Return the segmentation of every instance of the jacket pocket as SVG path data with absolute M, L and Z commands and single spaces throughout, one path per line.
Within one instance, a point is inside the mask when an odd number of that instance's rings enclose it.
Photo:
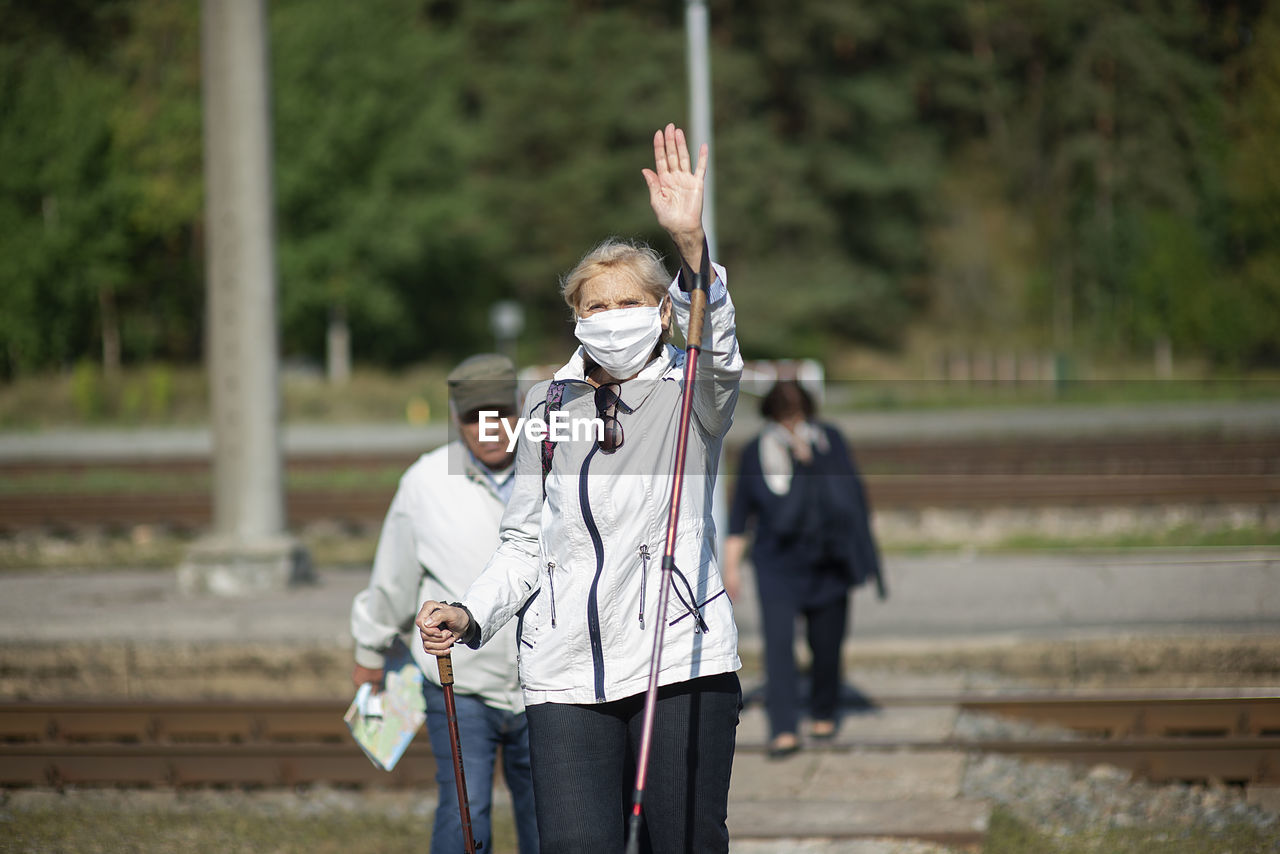
M 708 627 L 701 613 L 701 607 L 725 592 L 723 588 L 699 603 L 692 587 L 687 578 L 677 565 L 673 569 L 672 589 L 683 610 L 681 614 L 668 622 L 668 626 L 673 626 L 687 617 L 694 617 L 694 633 L 704 633 L 708 631 Z
M 722 596 L 726 595 L 726 590 L 722 588 L 720 590 L 702 601 L 697 603 L 668 623 L 669 626 L 673 626 L 690 616 L 696 616 L 695 632 L 709 632 L 709 628 L 702 616 L 702 610 L 707 605 Z
M 710 630 L 702 612 L 703 607 L 725 593 L 719 574 L 714 569 L 716 561 L 714 547 L 706 540 L 706 531 L 700 526 L 692 526 L 678 535 L 672 584 L 673 597 L 668 601 L 675 614 L 668 618 L 668 626 L 675 625 L 687 619 L 692 619 L 695 633 L 704 633 Z M 687 576 L 682 567 L 691 568 Z
M 531 596 L 517 612 L 516 638 L 517 640 L 517 653 L 518 655 L 522 647 L 532 649 L 535 645 L 533 641 L 526 635 L 525 630 L 526 614 L 540 595 L 542 591 L 540 589 Z

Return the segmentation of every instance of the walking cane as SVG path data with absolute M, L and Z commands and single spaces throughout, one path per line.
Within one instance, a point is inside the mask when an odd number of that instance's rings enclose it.
M 478 847 L 473 836 L 461 751 L 460 738 L 455 705 L 453 684 L 454 680 L 451 656 L 447 654 L 437 657 L 438 670 L 444 694 L 447 720 L 464 844 L 465 854 L 476 854 Z
M 642 806 L 655 717 L 661 652 L 666 622 L 666 607 L 672 581 L 676 535 L 686 457 L 694 383 L 697 369 L 697 361 L 702 348 L 703 323 L 707 306 L 710 275 L 709 247 L 704 240 L 700 271 L 687 277 L 690 282 L 690 314 L 686 340 L 686 353 L 684 386 L 679 418 L 672 490 L 669 507 L 666 540 L 662 561 L 657 616 L 645 704 L 632 810 L 629 819 L 626 854 L 638 854 Z M 691 272 L 685 268 L 681 270 L 682 277 Z

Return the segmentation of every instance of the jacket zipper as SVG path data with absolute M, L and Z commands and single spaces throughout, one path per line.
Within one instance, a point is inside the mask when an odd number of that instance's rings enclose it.
M 598 588 L 604 565 L 604 549 L 601 535 L 590 509 L 588 471 L 591 460 L 599 449 L 599 445 L 595 444 L 585 457 L 579 475 L 579 502 L 585 525 L 594 547 L 596 558 L 596 570 L 589 592 L 587 616 L 589 635 L 593 659 L 596 702 L 601 703 L 605 702 L 605 680 L 603 650 L 597 600 Z
M 556 627 L 556 612 L 554 586 L 554 570 L 556 565 L 554 561 L 549 561 L 547 565 L 549 581 L 550 601 L 550 616 L 552 629 Z
M 639 618 L 639 627 L 643 630 L 645 627 L 645 618 L 644 614 L 645 608 L 647 569 L 651 556 L 647 544 L 640 544 L 638 551 L 642 566 L 640 582 L 640 598 L 638 618 Z

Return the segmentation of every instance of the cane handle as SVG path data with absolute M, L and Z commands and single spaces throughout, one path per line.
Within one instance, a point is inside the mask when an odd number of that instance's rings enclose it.
M 686 342 L 688 346 L 701 352 L 704 322 L 708 299 L 706 290 L 696 289 L 690 295 L 690 308 L 688 328 L 686 334 Z
M 704 236 L 699 272 L 694 273 L 686 261 L 682 262 L 680 274 L 682 290 L 687 290 L 690 298 L 690 310 L 688 327 L 685 336 L 688 347 L 701 353 L 705 312 L 707 308 L 710 284 L 715 274 L 711 264 L 708 244 Z
M 450 655 L 446 654 L 437 658 L 438 671 L 442 685 L 452 685 L 454 682 L 453 669 Z

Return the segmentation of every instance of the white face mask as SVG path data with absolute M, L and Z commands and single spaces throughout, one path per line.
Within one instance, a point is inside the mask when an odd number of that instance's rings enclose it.
M 576 321 L 575 335 L 589 356 L 616 379 L 627 379 L 636 374 L 648 363 L 650 356 L 662 333 L 660 306 L 642 306 L 601 311 Z

